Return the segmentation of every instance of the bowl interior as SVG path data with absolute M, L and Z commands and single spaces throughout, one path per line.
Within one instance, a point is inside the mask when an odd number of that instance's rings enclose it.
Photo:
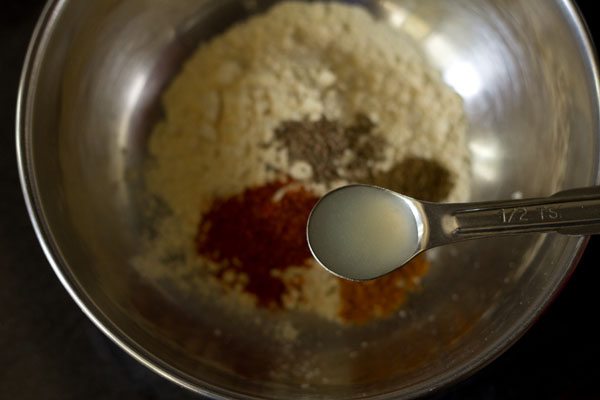
M 388 320 L 349 329 L 303 315 L 243 314 L 234 309 L 224 310 L 206 299 L 185 297 L 164 282 L 144 280 L 131 265 L 152 222 L 145 211 L 148 200 L 140 172 L 147 161 L 146 141 L 161 112 L 159 95 L 197 45 L 251 14 L 266 10 L 274 1 L 98 0 L 93 2 L 63 1 L 51 5 L 27 71 L 22 108 L 23 133 L 21 138 L 24 174 L 41 235 L 57 271 L 90 315 L 118 341 L 152 367 L 197 390 L 225 395 L 274 397 L 393 396 L 421 393 L 458 378 L 493 358 L 528 326 L 570 271 L 584 239 L 554 235 L 533 235 L 474 242 L 439 249 L 432 253 L 433 265 L 421 292 L 413 295 L 403 311 Z M 469 120 L 469 147 L 472 159 L 473 201 L 548 195 L 560 189 L 595 184 L 598 161 L 598 101 L 594 69 L 585 38 L 572 6 L 566 1 L 451 0 L 391 1 L 352 1 L 413 38 L 447 83 L 463 97 Z M 276 327 L 287 321 L 300 328 L 297 341 L 276 340 Z

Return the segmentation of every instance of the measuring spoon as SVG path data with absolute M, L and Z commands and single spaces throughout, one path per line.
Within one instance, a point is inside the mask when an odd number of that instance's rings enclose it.
M 401 267 L 423 251 L 435 247 L 466 240 L 498 236 L 540 232 L 554 232 L 570 235 L 585 235 L 600 233 L 600 186 L 563 191 L 546 198 L 527 199 L 470 203 L 435 203 L 422 201 L 379 187 L 367 185 L 348 185 L 332 191 L 321 198 L 310 214 L 307 226 L 307 237 L 310 250 L 317 261 L 327 270 L 340 277 L 352 280 L 370 280 L 381 276 Z

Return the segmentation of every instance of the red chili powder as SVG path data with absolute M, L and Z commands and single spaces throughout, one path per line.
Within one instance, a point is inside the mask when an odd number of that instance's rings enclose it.
M 249 279 L 244 290 L 256 296 L 259 305 L 271 308 L 276 308 L 282 305 L 281 297 L 286 288 L 281 280 L 271 275 L 272 270 L 284 270 L 291 266 L 303 266 L 311 256 L 306 239 L 306 224 L 312 207 L 316 204 L 318 197 L 300 186 L 290 186 L 290 181 L 280 181 L 248 189 L 239 195 L 224 199 L 216 200 L 209 211 L 205 214 L 200 224 L 196 241 L 198 254 L 226 266 L 218 276 L 222 278 L 226 269 L 232 269 L 236 272 L 246 274 Z

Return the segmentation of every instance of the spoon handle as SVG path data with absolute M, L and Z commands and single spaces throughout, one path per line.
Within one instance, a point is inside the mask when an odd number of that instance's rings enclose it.
M 555 232 L 572 235 L 586 235 L 600 233 L 600 187 L 589 187 L 591 188 L 574 189 L 557 193 L 551 197 L 531 199 L 500 201 L 463 204 L 458 203 L 450 204 L 438 204 L 423 202 L 422 205 L 430 223 L 427 247 L 433 247 L 451 242 L 492 236 L 518 234 L 534 232 Z

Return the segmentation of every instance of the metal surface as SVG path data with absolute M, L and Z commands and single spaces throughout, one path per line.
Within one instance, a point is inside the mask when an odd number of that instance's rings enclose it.
M 158 94 L 200 39 L 205 39 L 247 15 L 246 2 L 165 1 L 149 0 L 76 2 L 63 0 L 50 3 L 40 23 L 25 66 L 19 103 L 18 150 L 21 177 L 30 213 L 45 251 L 61 281 L 96 325 L 137 359 L 175 382 L 216 397 L 401 397 L 422 394 L 460 378 L 492 360 L 523 333 L 571 271 L 584 240 L 557 236 L 464 243 L 437 254 L 422 293 L 412 298 L 403 316 L 368 327 L 340 330 L 327 324 L 306 323 L 311 332 L 286 349 L 270 349 L 265 338 L 238 321 L 232 322 L 206 304 L 174 303 L 153 293 L 154 282 L 143 282 L 132 272 L 129 261 L 139 249 L 139 238 L 146 222 L 138 204 L 143 192 L 142 184 L 128 178 L 131 171 L 139 171 L 145 158 L 144 145 L 151 125 L 159 113 Z M 548 195 L 561 189 L 598 184 L 598 83 L 590 45 L 572 5 L 565 1 L 423 1 L 369 2 L 372 11 L 415 38 L 428 58 L 441 70 L 445 79 L 464 97 L 470 124 L 470 145 L 473 161 L 474 201 L 510 197 L 517 190 L 527 197 Z M 290 374 L 279 380 L 269 373 L 284 352 L 289 359 L 306 360 L 333 374 L 326 380 L 303 388 L 305 377 Z M 213 334 L 216 325 L 232 327 L 219 338 Z M 194 352 L 184 345 L 191 335 L 197 341 Z M 446 302 L 448 290 L 456 295 L 456 301 Z
M 466 240 L 487 238 L 503 235 L 552 232 L 573 235 L 588 235 L 600 233 L 600 187 L 589 187 L 563 191 L 546 198 L 526 199 L 457 204 L 441 204 L 421 202 L 412 199 L 416 207 L 421 211 L 417 216 L 425 219 L 425 232 L 421 239 L 422 250 Z

